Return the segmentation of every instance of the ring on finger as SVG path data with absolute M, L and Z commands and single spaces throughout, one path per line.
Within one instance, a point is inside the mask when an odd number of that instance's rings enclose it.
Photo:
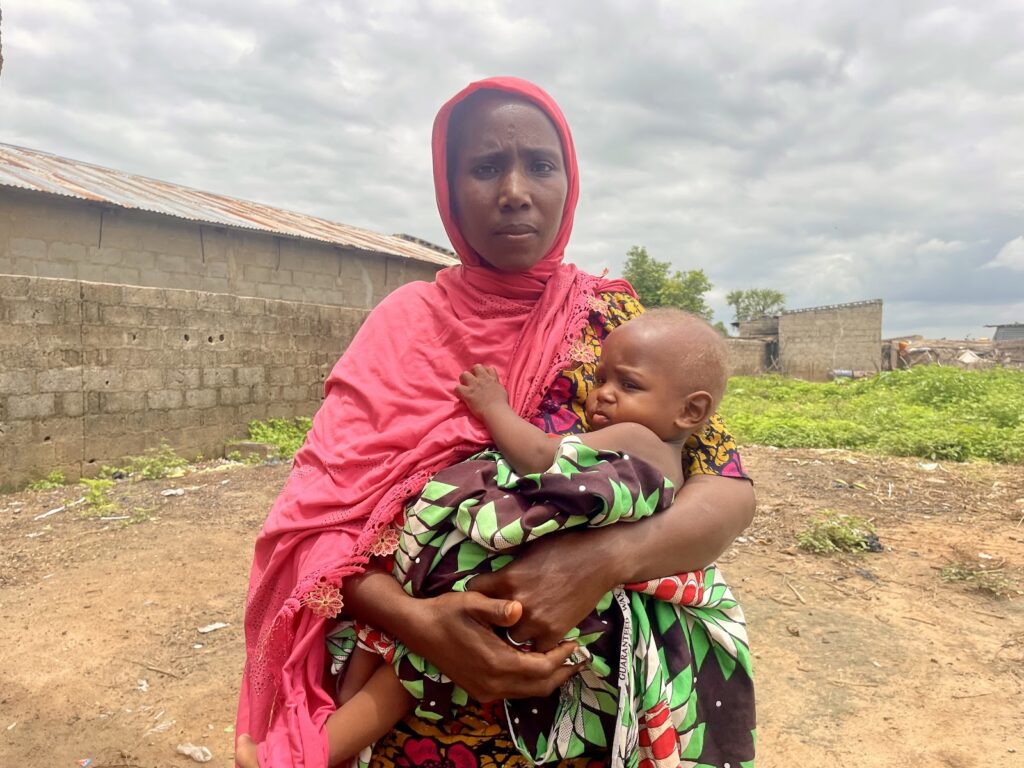
M 518 641 L 513 638 L 507 629 L 504 633 L 506 641 L 513 646 L 520 649 L 530 649 L 535 645 L 533 640 Z

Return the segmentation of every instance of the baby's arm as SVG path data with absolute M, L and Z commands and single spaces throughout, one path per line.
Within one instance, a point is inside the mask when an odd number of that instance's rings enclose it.
M 543 431 L 524 420 L 510 407 L 507 392 L 499 380 L 495 369 L 478 364 L 470 370 L 463 372 L 455 392 L 487 427 L 496 446 L 517 473 L 521 475 L 543 472 L 552 466 L 559 442 L 548 437 Z
M 414 699 L 400 682 L 393 667 L 385 664 L 378 667 L 368 682 L 327 719 L 325 726 L 327 732 L 329 748 L 328 764 L 334 766 L 345 760 L 356 756 L 363 749 L 389 733 L 413 706 Z
M 683 478 L 681 452 L 677 446 L 665 442 L 647 427 L 634 423 L 619 423 L 580 436 L 583 443 L 598 450 L 606 450 L 634 456 L 650 464 L 671 480 L 677 488 L 682 484 Z
M 325 724 L 329 746 L 328 766 L 336 766 L 344 760 L 357 756 L 362 749 L 369 746 L 391 731 L 394 727 L 412 708 L 414 700 L 398 679 L 394 669 L 389 665 L 380 665 L 365 684 L 329 716 Z M 241 734 L 236 742 L 235 761 L 238 768 L 261 768 L 258 759 L 258 744 L 247 734 Z

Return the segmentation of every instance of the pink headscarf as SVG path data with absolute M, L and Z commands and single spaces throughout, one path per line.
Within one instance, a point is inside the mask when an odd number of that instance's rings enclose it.
M 420 491 L 431 475 L 491 443 L 487 431 L 453 393 L 459 374 L 477 362 L 495 366 L 508 390 L 511 406 L 526 419 L 535 413 L 543 394 L 560 370 L 572 365 L 568 347 L 578 338 L 589 313 L 588 299 L 608 290 L 633 292 L 626 282 L 600 280 L 562 262 L 579 193 L 575 151 L 565 118 L 551 97 L 533 84 L 514 78 L 493 78 L 471 84 L 443 106 L 435 119 L 432 144 L 438 212 L 462 264 L 438 272 L 435 283 L 413 282 L 394 291 L 372 311 L 327 380 L 323 402 L 304 445 L 295 458 L 291 475 L 258 537 L 251 574 L 245 622 L 247 654 L 236 728 L 263 743 L 259 756 L 263 766 L 327 766 L 327 744 L 322 725 L 335 706 L 322 684 L 326 653 L 323 625 L 340 607 L 338 588 L 346 575 L 362 571 L 371 548 L 408 499 Z M 448 185 L 447 136 L 452 108 L 481 89 L 503 91 L 536 104 L 551 119 L 560 137 L 569 184 L 561 224 L 551 249 L 538 264 L 523 273 L 494 271 L 466 242 L 453 216 Z

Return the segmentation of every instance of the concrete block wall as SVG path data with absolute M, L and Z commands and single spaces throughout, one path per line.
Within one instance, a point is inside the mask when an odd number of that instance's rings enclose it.
M 859 303 L 784 312 L 779 319 L 779 355 L 781 372 L 785 375 L 812 380 L 825 380 L 830 369 L 847 369 L 866 371 L 879 371 L 882 366 L 881 343 L 882 301 L 868 301 Z
M 321 402 L 323 382 L 365 317 L 367 309 L 310 304 L 190 290 L 163 289 L 47 278 L 0 275 L 0 486 L 15 486 L 59 468 L 69 479 L 97 473 L 101 466 L 167 442 L 184 455 L 220 456 L 226 439 L 244 436 L 248 420 L 313 414 Z
M 412 280 L 432 280 L 439 265 L 260 232 L 219 227 L 142 211 L 117 208 L 93 202 L 4 187 L 0 189 L 0 274 L 34 276 L 199 291 L 369 309 L 394 288 Z
M 763 340 L 735 338 L 727 338 L 726 343 L 728 351 L 729 371 L 729 376 L 742 375 L 757 375 L 765 372 L 767 365 L 767 352 L 768 342 Z
M 774 336 L 778 334 L 779 328 L 779 317 L 775 316 L 767 316 L 739 322 L 739 334 L 741 338 L 768 336 Z

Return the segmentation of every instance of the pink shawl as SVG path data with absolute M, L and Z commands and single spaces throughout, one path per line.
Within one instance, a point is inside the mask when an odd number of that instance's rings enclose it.
M 532 84 L 515 78 L 495 78 L 471 84 L 443 106 L 435 119 L 432 142 L 436 196 L 441 218 L 462 264 L 439 272 L 434 283 L 415 282 L 395 290 L 373 310 L 327 379 L 324 400 L 285 487 L 273 507 L 256 542 L 245 619 L 247 659 L 242 682 L 236 729 L 259 741 L 262 766 L 324 767 L 328 758 L 323 725 L 335 705 L 322 683 L 326 656 L 324 625 L 341 607 L 339 588 L 345 576 L 363 570 L 370 549 L 407 500 L 421 490 L 429 476 L 489 444 L 488 433 L 452 392 L 460 373 L 478 362 L 495 366 L 508 389 L 512 406 L 525 418 L 534 414 L 545 391 L 559 371 L 573 364 L 568 350 L 587 320 L 589 298 L 605 290 L 633 291 L 625 282 L 601 280 L 562 263 L 579 191 L 575 150 L 565 118 L 551 97 Z M 529 271 L 512 274 L 492 270 L 462 237 L 450 206 L 447 170 L 447 129 L 453 107 L 478 89 L 503 90 L 533 102 L 549 116 L 560 136 L 569 182 L 561 225 L 550 252 Z

